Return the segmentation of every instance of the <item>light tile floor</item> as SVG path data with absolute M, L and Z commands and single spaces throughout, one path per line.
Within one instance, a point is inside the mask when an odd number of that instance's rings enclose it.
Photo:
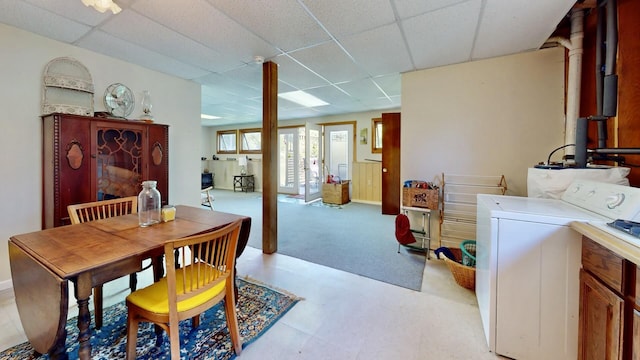
M 298 359 L 502 359 L 488 351 L 474 294 L 456 284 L 443 261 L 433 259 L 426 262 L 421 293 L 279 254 L 265 255 L 258 249 L 247 247 L 244 254 L 238 259 L 238 276 L 252 278 L 304 298 L 261 337 L 244 349 L 239 360 Z M 9 290 L 0 293 L 0 350 L 26 341 L 18 315 L 13 295 Z M 128 293 L 128 277 L 107 283 L 104 289 L 106 296 L 104 300 L 107 305 L 123 300 Z M 139 286 L 145 286 L 152 278 L 147 270 L 139 280 Z M 70 304 L 70 316 L 77 316 L 77 306 Z

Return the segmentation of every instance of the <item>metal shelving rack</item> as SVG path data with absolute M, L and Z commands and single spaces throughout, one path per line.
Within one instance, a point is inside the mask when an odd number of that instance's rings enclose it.
M 477 194 L 491 194 L 504 195 L 507 189 L 507 184 L 504 175 L 490 176 L 466 175 L 445 175 L 443 172 L 440 186 L 442 190 L 440 213 L 440 229 L 439 246 L 459 248 L 461 242 L 465 240 L 474 240 L 476 237 L 476 208 Z

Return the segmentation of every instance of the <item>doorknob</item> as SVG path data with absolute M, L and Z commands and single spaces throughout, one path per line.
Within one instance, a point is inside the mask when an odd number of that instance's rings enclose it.
M 383 168 L 382 171 L 383 172 L 385 173 L 388 172 L 387 168 Z

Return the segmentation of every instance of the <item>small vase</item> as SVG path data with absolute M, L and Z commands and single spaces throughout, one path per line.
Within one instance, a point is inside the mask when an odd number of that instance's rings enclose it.
M 147 227 L 160 222 L 161 220 L 161 196 L 158 190 L 156 189 L 157 181 L 150 180 L 142 182 L 143 189 L 138 196 L 138 207 L 139 225 L 142 227 Z

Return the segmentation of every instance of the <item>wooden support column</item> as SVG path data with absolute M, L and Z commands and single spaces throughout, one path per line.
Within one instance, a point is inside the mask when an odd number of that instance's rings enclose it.
M 278 90 L 277 86 L 278 80 L 277 64 L 270 61 L 263 64 L 263 117 L 262 140 L 262 190 L 263 200 L 262 245 L 263 253 L 269 254 L 277 252 L 277 185 L 278 187 L 277 175 L 278 127 L 277 104 L 278 104 L 277 95 Z

